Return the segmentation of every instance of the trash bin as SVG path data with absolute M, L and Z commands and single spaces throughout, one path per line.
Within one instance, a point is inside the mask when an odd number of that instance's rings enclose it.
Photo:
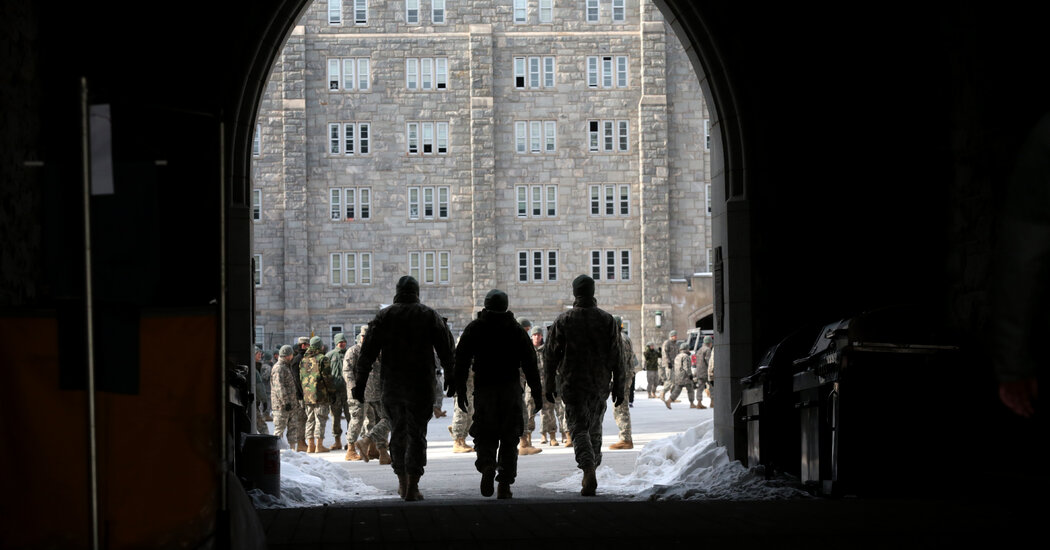
M 742 419 L 747 429 L 748 467 L 762 466 L 766 477 L 772 477 L 779 473 L 787 473 L 799 478 L 800 457 L 799 448 L 800 426 L 797 415 L 793 407 L 792 376 L 795 372 L 794 361 L 807 354 L 819 327 L 798 330 L 767 350 L 753 374 L 741 379 L 742 393 L 741 404 L 744 408 L 745 415 Z
M 806 356 L 796 360 L 792 388 L 799 414 L 801 451 L 800 478 L 804 483 L 816 485 L 821 493 L 832 496 L 856 495 L 877 496 L 898 493 L 906 485 L 911 493 L 935 473 L 930 458 L 949 459 L 947 442 L 952 436 L 934 420 L 950 401 L 947 397 L 954 391 L 952 366 L 958 361 L 959 348 L 929 311 L 917 306 L 899 306 L 866 312 L 825 326 Z
M 256 434 L 242 434 L 242 441 L 240 458 L 237 463 L 239 467 L 239 476 L 242 480 L 246 490 L 259 489 L 268 494 L 280 498 L 280 460 L 279 439 L 276 435 Z

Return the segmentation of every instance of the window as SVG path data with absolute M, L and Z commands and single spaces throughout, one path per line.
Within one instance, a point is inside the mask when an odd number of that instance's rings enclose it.
M 590 255 L 591 259 L 591 276 L 596 281 L 627 281 L 631 280 L 631 273 L 630 260 L 631 254 L 630 250 L 623 249 L 621 250 L 592 250 Z
M 409 253 L 409 274 L 422 284 L 448 284 L 450 280 L 450 251 L 414 251 Z
M 594 152 L 609 152 L 624 153 L 629 151 L 629 122 L 625 120 L 614 121 L 608 120 L 600 121 L 590 120 L 588 124 L 588 133 L 589 151 Z
M 625 0 L 612 0 L 612 17 L 614 22 L 625 22 Z
M 257 157 L 261 155 L 261 124 L 257 124 L 255 130 L 253 137 L 252 148 L 252 155 Z
M 406 88 L 411 91 L 430 91 L 447 89 L 448 71 L 448 63 L 447 58 L 406 58 Z
M 258 287 L 262 287 L 262 281 L 261 277 L 262 271 L 262 254 L 254 254 L 253 257 L 253 278 L 254 286 Z
M 351 156 L 357 154 L 362 155 L 370 153 L 370 123 L 366 122 L 358 123 L 329 123 L 329 155 L 344 155 Z
M 556 153 L 556 121 L 515 121 L 515 149 L 517 153 L 523 153 L 527 150 L 532 153 Z
M 366 25 L 368 21 L 368 15 L 367 0 L 354 0 L 355 25 Z
M 709 152 L 710 148 L 710 140 L 711 136 L 710 129 L 710 120 L 705 118 L 704 123 L 704 150 Z
M 264 330 L 264 326 L 260 325 L 256 325 L 254 328 L 255 338 L 255 344 L 261 348 L 265 347 L 264 342 L 264 338 L 265 334 Z
M 707 247 L 706 252 L 706 272 L 710 273 L 713 271 L 712 254 L 712 249 Z
M 441 90 L 447 89 L 448 71 L 448 65 L 447 58 L 436 58 L 435 61 L 436 66 L 435 85 L 436 89 Z
M 406 88 L 409 90 L 418 90 L 418 80 L 419 60 L 412 58 L 406 58 Z
M 629 84 L 629 61 L 627 56 L 588 56 L 587 61 L 587 86 L 593 88 L 599 88 L 599 82 L 602 88 L 626 88 Z
M 335 221 L 349 221 L 370 219 L 370 207 L 371 197 L 370 188 L 364 187 L 360 188 L 330 188 L 330 220 Z
M 369 89 L 369 58 L 329 58 L 327 72 L 327 87 L 330 92 L 358 90 L 364 91 Z
M 557 216 L 557 185 L 537 186 L 520 185 L 515 187 L 516 205 L 516 216 L 522 218 L 553 217 Z
M 539 0 L 539 21 L 542 23 L 552 23 L 552 8 L 553 0 Z
M 599 18 L 599 0 L 586 0 L 586 22 L 598 22 Z
M 527 18 L 526 0 L 514 0 L 513 11 L 513 20 L 515 24 L 522 24 L 526 22 Z
M 557 250 L 524 250 L 518 252 L 518 282 L 525 283 L 534 283 L 553 282 L 558 280 L 558 272 L 559 262 Z
M 420 60 L 420 68 L 421 82 L 420 89 L 425 90 L 433 90 L 433 58 L 424 58 Z
M 328 0 L 328 10 L 327 8 L 328 22 L 331 25 L 341 25 L 342 21 L 342 0 Z
M 705 195 L 706 211 L 709 216 L 712 212 L 711 184 L 705 184 Z
M 416 220 L 447 219 L 449 215 L 449 203 L 450 189 L 447 185 L 438 187 L 409 187 L 408 192 L 409 220 Z
M 555 57 L 514 57 L 514 71 L 515 87 L 519 89 L 530 89 L 553 88 L 555 84 Z
M 371 285 L 371 252 L 336 252 L 330 254 L 330 285 L 335 286 Z
M 590 185 L 590 214 L 596 216 L 630 216 L 630 186 L 626 184 L 615 185 L 607 184 L 603 185 Z
M 367 58 L 360 58 L 357 60 L 358 64 L 358 89 L 362 91 L 368 90 L 370 87 L 370 60 Z
M 445 24 L 445 0 L 432 0 L 432 23 L 437 24 Z
M 419 24 L 419 0 L 406 0 L 406 22 L 409 24 Z
M 261 221 L 262 199 L 262 193 L 261 189 L 253 189 L 252 221 Z
M 430 155 L 435 153 L 444 155 L 448 153 L 449 146 L 448 142 L 449 122 L 407 122 L 406 127 L 406 135 L 407 153 L 412 154 L 419 154 Z

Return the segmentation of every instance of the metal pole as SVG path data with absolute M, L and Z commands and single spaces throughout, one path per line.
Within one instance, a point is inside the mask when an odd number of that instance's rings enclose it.
M 227 277 L 227 259 L 225 195 L 225 133 L 224 122 L 220 121 L 219 131 L 220 147 L 220 175 L 220 285 L 219 308 L 220 319 L 219 326 L 219 339 L 220 355 L 219 359 L 220 379 L 220 433 L 221 451 L 220 510 L 225 513 L 228 508 L 227 498 L 228 452 L 226 435 L 227 429 L 226 405 L 228 400 L 228 391 L 226 373 L 226 352 L 227 343 L 226 339 Z
M 98 474 L 96 436 L 95 369 L 94 360 L 91 234 L 90 227 L 90 151 L 88 93 L 86 76 L 80 80 L 82 126 L 81 130 L 82 144 L 84 229 L 86 328 L 87 342 L 87 385 L 90 479 L 91 520 L 92 549 L 99 550 Z

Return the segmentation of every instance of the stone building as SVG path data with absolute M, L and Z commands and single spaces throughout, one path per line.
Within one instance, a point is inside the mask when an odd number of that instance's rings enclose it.
M 708 111 L 687 55 L 658 10 L 647 0 L 396 1 L 316 0 L 300 19 L 273 68 L 258 115 L 253 166 L 256 341 L 270 349 L 303 334 L 353 333 L 393 298 L 396 279 L 410 273 L 421 282 L 421 299 L 447 317 L 456 335 L 473 317 L 490 288 L 505 289 L 513 312 L 545 326 L 572 304 L 571 280 L 584 272 L 596 278 L 599 306 L 624 319 L 635 342 L 664 339 L 669 329 L 688 329 L 712 310 Z

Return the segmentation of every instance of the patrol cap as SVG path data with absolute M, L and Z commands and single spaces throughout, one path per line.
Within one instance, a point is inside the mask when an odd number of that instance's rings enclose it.
M 337 333 L 334 338 L 334 342 L 337 344 L 341 342 L 345 342 L 347 341 L 345 335 L 342 333 Z
M 309 339 L 309 344 L 311 347 L 315 346 L 319 346 L 322 344 L 322 340 L 319 336 L 315 336 Z
M 527 327 L 531 328 L 532 324 L 530 320 L 526 318 L 520 316 L 517 320 L 518 324 L 523 327 Z
M 675 330 L 671 330 L 669 333 L 669 337 L 676 337 L 677 335 L 677 331 Z
M 713 343 L 713 338 L 710 336 L 704 336 L 703 341 L 704 344 L 708 344 Z
M 254 352 L 257 353 L 262 351 L 262 349 L 257 345 L 255 345 L 254 348 Z
M 293 355 L 293 351 L 291 345 L 284 345 L 280 348 L 278 353 L 279 357 L 283 357 Z
M 530 334 L 530 335 L 534 335 L 538 334 L 542 335 L 542 329 L 539 327 L 535 327 L 531 329 Z
M 305 337 L 299 337 L 297 341 L 298 344 L 308 344 L 310 340 L 309 338 L 304 336 Z
M 679 349 L 682 350 L 687 350 L 688 348 L 688 344 L 687 342 L 683 342 L 679 344 Z

